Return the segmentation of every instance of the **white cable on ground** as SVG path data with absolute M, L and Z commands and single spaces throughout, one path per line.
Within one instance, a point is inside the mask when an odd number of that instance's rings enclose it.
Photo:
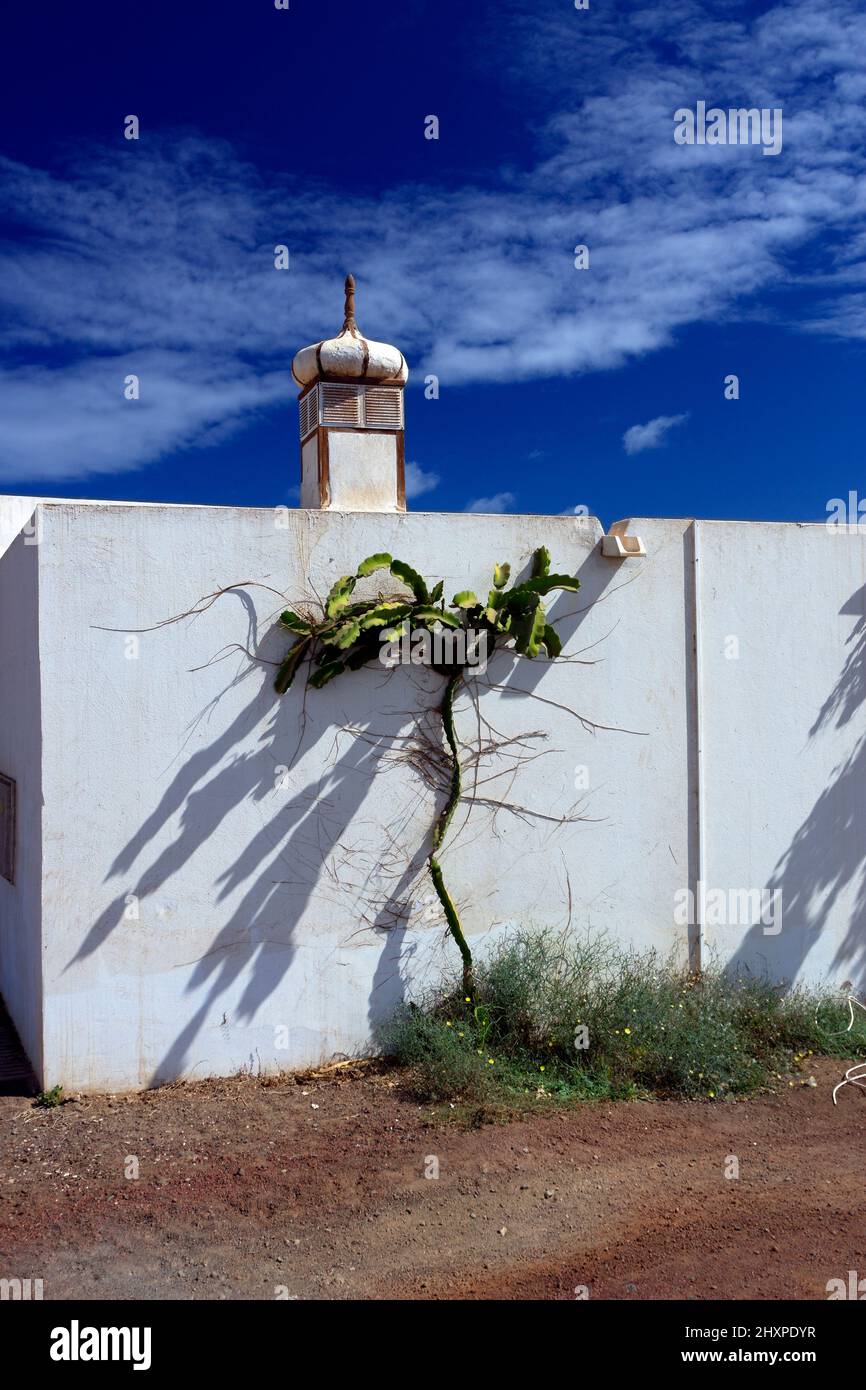
M 838 1083 L 833 1092 L 833 1104 L 837 1104 L 837 1092 L 849 1083 L 866 1090 L 866 1060 L 851 1067 L 846 1071 L 844 1079 Z M 849 1024 L 845 1032 L 850 1032 L 854 1023 L 854 1003 L 866 1012 L 866 1006 L 849 994 L 848 999 L 850 1017 Z

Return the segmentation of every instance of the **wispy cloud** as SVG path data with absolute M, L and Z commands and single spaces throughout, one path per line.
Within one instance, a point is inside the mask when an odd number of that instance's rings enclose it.
M 670 431 L 688 418 L 688 413 L 669 416 L 659 416 L 642 425 L 631 426 L 623 435 L 623 444 L 626 453 L 630 455 L 660 447 L 665 441 Z
M 471 513 L 494 514 L 506 513 L 513 507 L 516 501 L 515 495 L 508 491 L 504 491 L 491 496 L 478 498 L 467 504 L 464 510 Z
M 545 17 L 506 0 L 494 36 L 507 55 L 519 54 L 521 81 L 543 83 L 557 105 L 540 135 L 535 167 L 492 173 L 483 186 L 448 187 L 415 182 L 371 198 L 258 170 L 221 142 L 146 139 L 109 152 L 91 151 L 55 174 L 0 160 L 0 216 L 18 238 L 0 243 L 0 287 L 6 331 L 0 365 L 0 478 L 49 479 L 136 468 L 181 447 L 200 446 L 295 395 L 288 369 L 295 348 L 340 326 L 340 275 L 352 268 L 359 280 L 359 319 L 367 333 L 397 342 L 412 362 L 415 381 L 434 371 L 445 386 L 610 369 L 672 343 L 682 326 L 755 310 L 812 331 L 866 337 L 866 80 L 859 55 L 866 49 L 866 14 L 855 0 L 779 3 L 753 20 L 714 20 L 700 0 L 673 0 L 663 7 L 637 6 Z M 714 103 L 785 108 L 785 143 L 779 158 L 763 159 L 759 148 L 676 146 L 672 112 L 704 95 Z M 826 301 L 809 313 L 787 306 L 782 290 L 804 284 L 803 264 Z M 129 371 L 141 376 L 141 402 L 124 402 L 121 381 Z M 273 269 L 276 244 L 290 247 L 291 269 Z M 590 246 L 590 269 L 574 269 L 573 247 Z M 573 94 L 578 51 L 582 86 L 579 100 Z
M 405 471 L 406 495 L 408 499 L 418 498 L 436 489 L 441 481 L 439 475 L 432 471 L 425 471 L 415 462 L 406 462 Z
M 0 477 L 43 479 L 125 472 L 135 469 L 189 441 L 202 447 L 221 442 L 254 415 L 281 401 L 287 405 L 292 396 L 283 373 L 256 370 L 249 364 L 221 354 L 201 364 L 189 353 L 142 349 L 133 354 L 92 356 L 59 369 L 30 366 L 0 370 Z M 126 400 L 123 383 L 130 373 L 139 376 L 140 399 Z

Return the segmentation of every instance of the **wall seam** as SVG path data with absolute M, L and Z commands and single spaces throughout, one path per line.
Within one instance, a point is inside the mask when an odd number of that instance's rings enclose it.
M 695 740 L 696 888 L 694 900 L 694 930 L 690 962 L 692 969 L 700 970 L 703 966 L 705 858 L 706 841 L 704 815 L 703 714 L 702 589 L 702 558 L 700 521 L 693 520 L 693 600 L 694 608 L 694 718 Z

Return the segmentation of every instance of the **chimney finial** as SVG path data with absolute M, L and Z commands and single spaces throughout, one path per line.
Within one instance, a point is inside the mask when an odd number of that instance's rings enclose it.
M 357 327 L 355 316 L 355 284 L 354 275 L 348 274 L 345 281 L 345 317 L 342 331 L 357 332 Z

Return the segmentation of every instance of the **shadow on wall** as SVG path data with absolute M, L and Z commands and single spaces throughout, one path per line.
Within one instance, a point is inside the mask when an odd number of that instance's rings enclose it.
M 861 998 L 866 988 L 866 826 L 862 809 L 866 803 L 866 732 L 845 759 L 833 769 L 832 778 L 797 831 L 769 880 L 768 888 L 781 893 L 782 929 L 777 937 L 768 937 L 760 924 L 750 929 L 730 967 L 766 971 L 792 979 L 817 944 L 817 936 L 841 895 L 848 895 L 848 926 L 829 969 L 835 978 L 843 972 Z M 853 594 L 839 612 L 857 619 L 845 643 L 851 647 L 836 684 L 828 696 L 808 733 L 815 739 L 830 728 L 842 729 L 862 712 L 866 695 L 866 584 Z M 782 954 L 782 966 L 774 955 Z
M 98 951 L 124 920 L 130 895 L 143 902 L 183 869 L 235 809 L 250 800 L 266 809 L 260 830 L 243 846 L 215 883 L 217 903 L 242 887 L 245 891 L 235 910 L 195 966 L 186 989 L 191 994 L 208 985 L 206 996 L 151 1074 L 150 1085 L 184 1074 L 196 1039 L 240 977 L 249 977 L 233 1015 L 247 1024 L 280 986 L 296 955 L 295 928 L 313 897 L 346 907 L 347 894 L 356 894 L 359 929 L 372 928 L 384 937 L 372 984 L 367 1016 L 372 1027 L 392 1013 L 406 992 L 407 935 L 413 896 L 427 864 L 428 838 L 407 848 L 405 834 L 422 806 L 429 825 L 435 812 L 432 791 L 395 755 L 425 709 L 435 709 L 445 687 L 442 678 L 417 668 L 361 671 L 320 691 L 304 691 L 300 684 L 283 698 L 273 692 L 273 667 L 250 664 L 202 711 L 194 726 L 210 715 L 228 692 L 247 680 L 257 684 L 254 696 L 218 737 L 186 759 L 152 813 L 111 864 L 105 881 L 118 880 L 124 885 L 91 928 L 68 968 Z M 390 771 L 417 782 L 416 800 L 402 806 L 395 825 L 372 827 L 383 854 L 379 861 L 353 862 L 342 844 L 350 826 L 363 827 L 360 813 L 373 779 Z M 578 594 L 560 595 L 549 611 L 565 645 L 577 632 L 587 613 L 620 570 L 593 553 L 579 570 L 582 586 Z M 248 626 L 246 649 L 275 660 L 285 653 L 286 633 L 275 624 L 260 644 L 254 604 L 248 593 L 232 591 L 245 608 Z M 503 655 L 496 659 L 508 663 L 506 678 L 495 687 L 525 697 L 532 695 L 549 662 L 526 662 Z M 327 770 L 303 784 L 303 762 L 319 743 L 326 749 Z M 180 816 L 180 833 L 129 878 L 152 844 Z M 274 791 L 281 767 L 288 790 Z
M 250 975 L 234 1014 L 248 1023 L 281 983 L 295 956 L 294 928 L 312 896 L 346 891 L 328 879 L 326 867 L 364 802 L 371 783 L 393 743 L 407 728 L 407 710 L 380 706 L 377 687 L 410 673 L 367 673 L 367 716 L 357 715 L 364 702 L 356 686 L 351 733 L 339 734 L 347 720 L 335 686 L 316 694 L 316 710 L 302 710 L 302 698 L 279 698 L 273 690 L 273 667 L 247 666 L 195 721 L 212 713 L 226 693 L 248 679 L 256 684 L 256 694 L 218 737 L 187 759 L 148 818 L 112 863 L 105 880 L 121 880 L 123 888 L 92 926 L 70 965 L 96 953 L 123 921 L 130 895 L 144 902 L 190 862 L 236 807 L 250 800 L 265 810 L 261 827 L 216 880 L 215 900 L 220 903 L 241 887 L 245 890 L 237 906 L 194 969 L 187 988 L 190 994 L 209 984 L 206 997 L 155 1069 L 150 1084 L 179 1076 L 189 1061 L 191 1047 L 219 1001 L 241 976 Z M 392 925 L 423 857 L 423 845 L 376 908 L 376 919 Z M 324 773 L 303 785 L 302 760 L 324 739 L 335 750 Z M 129 881 L 134 866 L 179 814 L 181 832 Z M 380 979 L 378 1008 L 391 1011 L 402 989 L 399 971 L 389 987 Z M 261 656 L 285 650 L 286 634 L 275 626 L 262 644 Z M 255 614 L 250 598 L 243 594 L 251 626 L 250 650 L 256 648 Z M 408 694 L 396 688 L 389 695 Z

